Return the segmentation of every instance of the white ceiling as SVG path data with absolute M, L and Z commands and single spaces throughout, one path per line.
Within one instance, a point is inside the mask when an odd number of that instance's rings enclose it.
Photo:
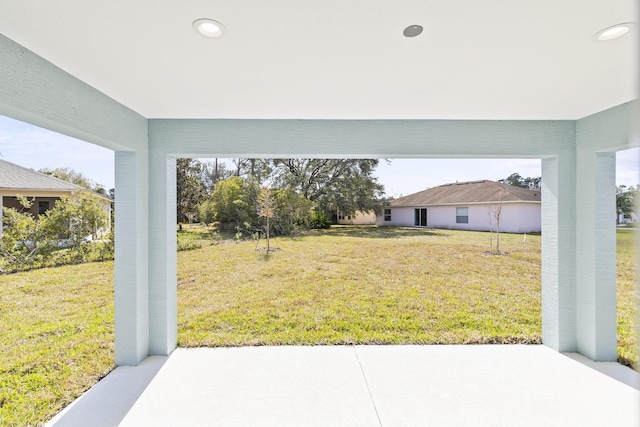
M 0 0 L 0 32 L 148 118 L 243 118 L 436 119 L 576 119 L 634 99 L 637 80 L 637 33 L 609 42 L 594 42 L 591 35 L 608 26 L 638 19 L 635 0 L 268 0 L 108 0 Z M 206 39 L 196 34 L 190 24 L 203 16 L 224 23 L 228 31 L 221 39 Z M 412 39 L 401 36 L 404 28 L 412 23 L 424 26 L 423 35 Z

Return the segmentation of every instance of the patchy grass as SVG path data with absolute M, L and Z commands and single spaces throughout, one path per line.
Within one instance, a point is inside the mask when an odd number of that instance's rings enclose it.
M 639 235 L 640 231 L 619 229 L 617 233 L 617 312 L 618 323 L 617 327 L 618 343 L 618 355 L 620 363 L 628 365 L 640 370 L 640 360 L 638 352 L 638 332 L 640 328 L 639 322 L 640 292 L 637 283 L 637 262 L 635 237 Z
M 0 426 L 25 426 L 40 425 L 89 388 L 113 368 L 113 320 L 114 310 L 112 262 L 97 263 L 51 268 L 0 276 Z
M 179 345 L 190 346 L 378 343 L 391 344 L 418 343 L 540 343 L 540 236 L 509 235 L 501 235 L 502 249 L 509 254 L 501 256 L 489 255 L 489 235 L 484 233 L 407 228 L 335 227 L 294 238 L 276 238 L 273 245 L 283 250 L 268 256 L 256 251 L 254 241 L 214 246 L 179 255 Z

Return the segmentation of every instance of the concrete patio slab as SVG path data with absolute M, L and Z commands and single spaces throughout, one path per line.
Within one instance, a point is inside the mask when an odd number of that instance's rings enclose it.
M 616 363 L 600 364 L 591 362 L 578 355 L 563 355 L 543 346 L 359 346 L 259 347 L 199 349 L 177 349 L 170 357 L 146 359 L 140 366 L 118 368 L 48 424 L 52 427 L 81 426 L 325 426 L 568 426 L 636 426 L 640 425 L 640 374 Z
M 353 347 L 256 347 L 251 348 L 197 349 L 177 349 L 158 375 L 122 422 L 122 427 L 155 426 L 287 426 L 314 425 L 341 426 L 367 426 L 379 424 Z
M 411 426 L 418 425 L 453 426 L 640 426 L 640 392 L 633 388 L 543 346 L 515 346 L 413 346 L 357 347 L 358 354 L 383 426 Z M 635 372 L 626 368 L 630 377 Z

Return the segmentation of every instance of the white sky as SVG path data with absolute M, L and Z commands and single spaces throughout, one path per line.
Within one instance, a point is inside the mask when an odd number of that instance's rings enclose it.
M 112 151 L 95 145 L 23 123 L 0 115 L 0 158 L 32 169 L 64 167 L 69 167 L 109 189 L 114 187 L 114 156 Z M 458 159 L 454 160 L 436 159 L 392 159 L 389 164 L 382 159 L 377 171 L 378 181 L 384 185 L 387 196 L 397 196 L 410 194 L 431 187 L 448 183 L 485 179 L 496 180 L 504 178 L 516 172 L 525 177 L 536 177 L 541 175 L 540 160 L 524 159 Z M 617 152 L 617 168 L 616 181 L 617 185 L 635 185 L 640 183 L 640 148 Z

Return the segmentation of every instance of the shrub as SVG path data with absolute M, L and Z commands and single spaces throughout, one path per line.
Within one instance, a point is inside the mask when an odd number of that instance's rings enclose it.
M 331 224 L 331 220 L 328 216 L 321 212 L 316 211 L 312 214 L 309 225 L 310 229 L 326 229 L 330 228 Z
M 3 234 L 0 240 L 0 255 L 2 259 L 2 269 L 6 271 L 26 270 L 39 267 L 108 259 L 113 258 L 113 236 L 107 236 L 106 241 L 94 241 L 108 225 L 108 214 L 101 208 L 98 196 L 81 190 L 70 197 L 65 196 L 55 203 L 54 208 L 35 218 L 30 212 L 21 212 L 11 208 L 4 209 Z M 17 197 L 26 210 L 31 207 L 31 202 L 24 197 Z

